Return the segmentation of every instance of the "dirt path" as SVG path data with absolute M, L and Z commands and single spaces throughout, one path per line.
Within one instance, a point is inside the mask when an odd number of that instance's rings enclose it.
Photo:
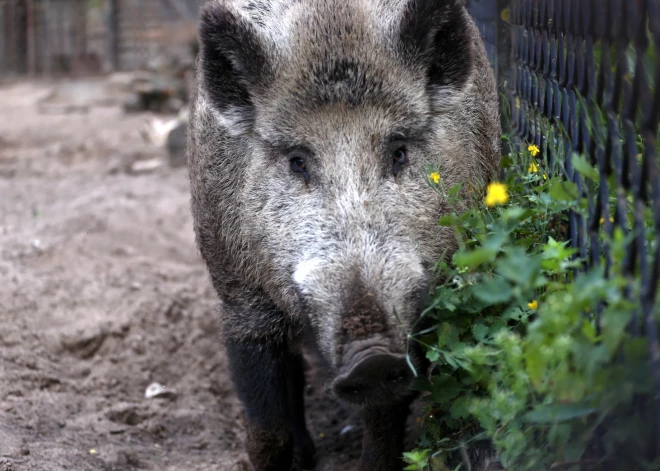
M 239 406 L 227 375 L 227 364 L 217 333 L 214 296 L 206 272 L 195 247 L 189 210 L 186 169 L 163 168 L 144 176 L 126 173 L 126 163 L 160 152 L 144 143 L 138 132 L 148 115 L 125 116 L 118 107 L 92 108 L 86 113 L 39 115 L 35 102 L 49 91 L 45 85 L 23 84 L 0 89 L 0 364 L 0 471 L 101 470 L 249 470 L 243 450 L 244 430 Z M 308 422 L 319 451 L 319 470 L 354 470 L 362 432 L 355 412 L 336 403 L 324 393 L 322 374 L 315 377 L 307 392 Z M 177 396 L 145 399 L 144 391 L 154 380 L 175 390 Z

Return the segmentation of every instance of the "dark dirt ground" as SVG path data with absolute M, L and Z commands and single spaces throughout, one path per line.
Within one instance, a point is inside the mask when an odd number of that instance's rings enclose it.
M 195 246 L 191 220 L 186 169 L 165 167 L 137 175 L 125 170 L 132 161 L 154 157 L 165 158 L 164 150 L 143 141 L 139 132 L 149 114 L 124 115 L 119 106 L 92 106 L 88 110 L 57 114 L 39 114 L 37 102 L 51 91 L 53 84 L 23 83 L 0 88 L 0 471 L 103 470 L 250 470 L 242 445 L 245 436 L 240 406 L 227 375 L 227 363 L 217 329 L 214 294 Z M 324 392 L 323 371 L 316 372 L 307 391 L 308 426 L 318 448 L 318 470 L 353 470 L 360 452 L 361 430 L 356 412 L 336 402 Z M 145 390 L 154 380 L 176 391 L 176 397 L 145 399 Z

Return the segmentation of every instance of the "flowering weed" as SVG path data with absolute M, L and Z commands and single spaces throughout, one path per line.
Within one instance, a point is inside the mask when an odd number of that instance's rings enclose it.
M 550 172 L 542 173 L 538 146 L 529 145 L 526 152 L 512 153 L 503 159 L 507 180 L 489 184 L 482 207 L 441 217 L 440 224 L 453 229 L 460 243 L 451 263 L 439 262 L 437 266 L 439 283 L 433 290 L 430 304 L 422 316 L 433 325 L 413 338 L 422 345 L 433 366 L 430 378 L 419 375 L 414 386 L 423 392 L 426 412 L 422 422 L 424 430 L 418 449 L 404 455 L 409 470 L 477 470 L 487 459 L 499 463 L 500 469 L 523 471 L 558 469 L 627 470 L 660 469 L 660 465 L 652 451 L 656 432 L 645 414 L 651 383 L 648 372 L 648 349 L 645 338 L 631 336 L 627 330 L 631 315 L 639 306 L 633 301 L 641 288 L 639 279 L 622 275 L 628 237 L 601 222 L 598 237 L 611 248 L 612 258 L 607 274 L 602 263 L 587 271 L 581 270 L 585 263 L 567 241 L 568 211 L 587 217 L 589 204 L 573 184 Z M 589 185 L 598 186 L 598 174 L 579 156 L 573 157 L 575 168 Z

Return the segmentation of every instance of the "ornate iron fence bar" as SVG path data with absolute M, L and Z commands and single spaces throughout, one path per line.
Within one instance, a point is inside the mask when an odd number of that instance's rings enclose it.
M 655 415 L 656 430 L 660 430 L 660 347 L 657 328 L 657 298 L 660 287 L 660 190 L 658 128 L 660 115 L 660 70 L 657 54 L 660 49 L 660 0 L 510 0 L 512 71 L 508 94 L 512 107 L 511 130 L 520 144 L 533 143 L 540 147 L 548 168 L 576 184 L 580 196 L 588 197 L 589 216 L 586 222 L 576 211 L 569 214 L 569 237 L 572 244 L 587 261 L 585 268 L 602 264 L 606 274 L 613 269 L 612 252 L 600 230 L 612 238 L 617 228 L 631 238 L 622 269 L 631 283 L 624 294 L 636 298 L 641 311 L 632 313 L 630 329 L 633 334 L 647 336 L 654 393 L 648 406 Z M 583 180 L 573 165 L 574 154 L 584 155 L 597 169 L 601 179 L 596 183 Z M 660 451 L 660 435 L 656 448 Z

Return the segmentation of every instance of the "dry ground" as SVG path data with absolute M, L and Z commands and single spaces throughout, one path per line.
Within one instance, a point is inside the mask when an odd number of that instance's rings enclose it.
M 239 404 L 227 375 L 227 362 L 217 333 L 214 294 L 193 240 L 186 169 L 165 168 L 137 176 L 125 170 L 135 159 L 164 155 L 163 151 L 144 143 L 138 132 L 148 115 L 124 115 L 118 106 L 92 106 L 88 111 L 63 114 L 39 114 L 37 103 L 53 86 L 46 84 L 24 83 L 0 88 L 0 471 L 103 470 L 249 470 L 243 450 L 244 431 Z M 320 462 L 316 469 L 351 471 L 359 454 L 361 431 L 356 414 L 325 395 L 321 372 L 309 386 L 306 397 L 310 432 L 316 439 Z M 176 397 L 145 399 L 144 390 L 154 380 L 176 390 Z

